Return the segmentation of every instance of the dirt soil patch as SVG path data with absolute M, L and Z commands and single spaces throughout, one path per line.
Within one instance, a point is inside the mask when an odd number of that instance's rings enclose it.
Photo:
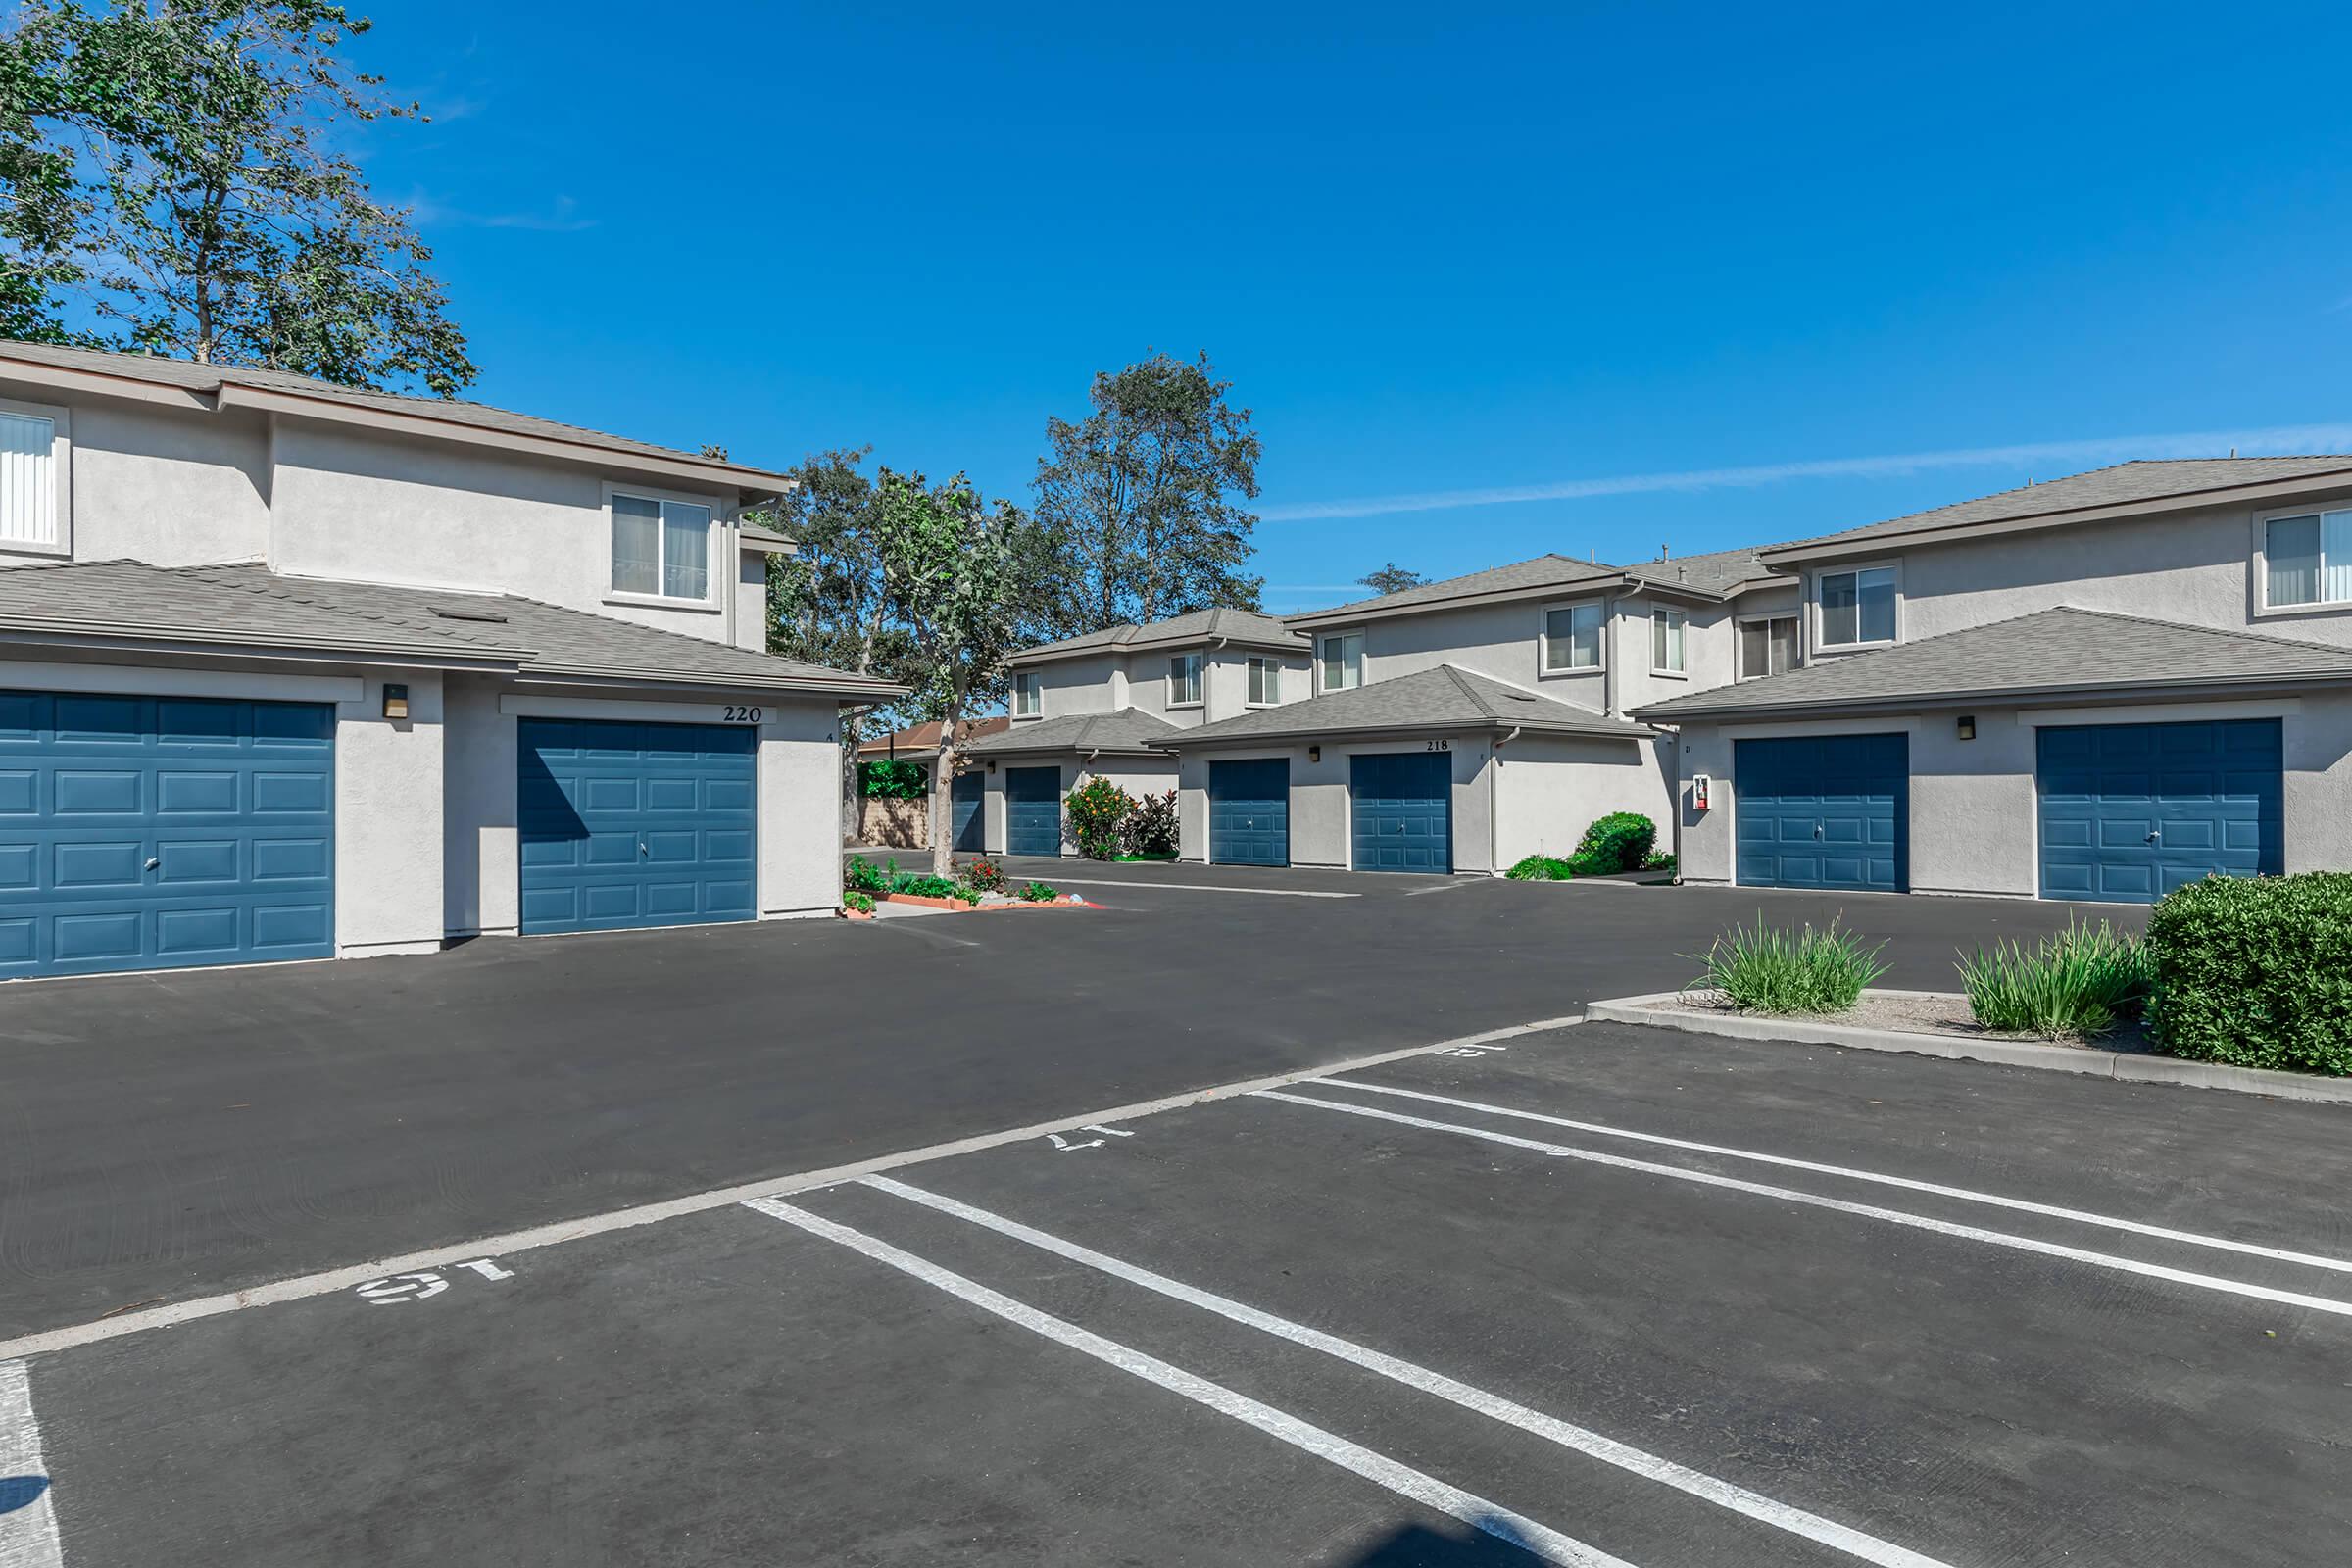
M 2144 1021 L 2127 1019 L 2108 1034 L 2096 1037 L 1987 1030 L 1974 1022 L 1966 996 L 1958 994 L 1892 991 L 1865 991 L 1854 1009 L 1843 1013 L 1747 1014 L 1730 1004 L 1717 991 L 1695 990 L 1648 1005 L 1648 1010 L 1670 1013 L 1678 1011 L 1823 1023 L 1976 1040 L 2031 1042 L 2138 1054 L 2153 1054 Z

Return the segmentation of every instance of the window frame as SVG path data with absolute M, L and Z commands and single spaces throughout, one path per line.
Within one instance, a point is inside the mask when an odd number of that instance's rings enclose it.
M 1323 632 L 1316 637 L 1314 689 L 1318 695 L 1360 689 L 1365 683 L 1364 631 L 1360 628 L 1350 630 Z M 1353 684 L 1328 685 L 1325 680 L 1327 670 L 1325 648 L 1335 640 L 1343 645 L 1341 663 L 1344 672 L 1346 662 L 1345 645 L 1351 639 L 1356 644 L 1355 680 Z
M 1266 655 L 1251 655 L 1247 658 L 1245 672 L 1245 706 L 1253 709 L 1280 707 L 1280 677 L 1284 667 L 1274 657 Z M 1251 696 L 1252 689 L 1261 695 Z
M 72 502 L 72 410 L 67 406 L 36 403 L 0 397 L 0 414 L 49 421 L 51 428 L 49 453 L 52 543 L 0 538 L 0 555 L 24 555 L 68 559 L 73 556 L 74 513 Z
M 1792 610 L 1788 612 L 1777 614 L 1769 613 L 1736 617 L 1734 655 L 1736 682 L 1772 677 L 1770 669 L 1772 626 L 1786 620 L 1791 627 L 1792 660 L 1785 673 L 1803 667 L 1803 618 L 1800 611 Z M 1752 671 L 1744 666 L 1744 633 L 1749 626 L 1766 626 L 1766 670 Z
M 2324 597 L 2327 572 L 2326 518 L 2328 514 L 2352 512 L 2352 499 L 2328 503 L 2308 503 L 2298 506 L 2266 509 L 2253 514 L 2249 592 L 2252 613 L 2257 617 L 2302 616 L 2352 612 L 2352 598 L 2331 601 Z M 2269 598 L 2270 562 L 2269 555 L 2270 528 L 2275 523 L 2303 518 L 2320 519 L 2320 549 L 2318 568 L 2321 598 L 2302 603 L 2273 604 Z
M 1690 662 L 1690 615 L 1688 611 L 1671 605 L 1652 603 L 1647 616 L 1650 626 L 1650 673 L 1654 676 L 1677 679 L 1688 679 Z M 1680 649 L 1683 662 L 1679 668 L 1661 663 L 1658 658 L 1658 629 L 1660 617 L 1672 617 L 1680 634 Z
M 1168 655 L 1166 709 L 1172 710 L 1203 707 L 1205 694 L 1205 662 L 1201 652 L 1189 652 Z M 1192 694 L 1188 697 L 1179 697 L 1179 666 L 1186 666 L 1187 684 Z
M 607 550 L 604 603 L 660 607 L 699 612 L 717 613 L 723 612 L 722 582 L 722 558 L 726 555 L 720 535 L 737 525 L 725 515 L 722 504 L 716 496 L 609 481 L 602 488 Z M 613 502 L 620 497 L 666 506 L 690 506 L 704 509 L 710 515 L 706 531 L 706 595 L 701 598 L 624 590 L 612 586 L 616 564 L 612 551 Z M 667 579 L 667 519 L 662 518 L 657 531 L 656 572 L 658 580 Z
M 1876 650 L 1900 644 L 1905 619 L 1903 578 L 1899 557 L 1814 568 L 1809 575 L 1807 601 L 1811 636 L 1809 646 L 1812 650 L 1827 653 L 1843 653 Z M 1879 570 L 1890 573 L 1894 623 L 1890 637 L 1835 643 L 1827 640 L 1824 599 L 1825 584 L 1831 578 L 1851 575 L 1856 578 L 1857 633 L 1860 629 L 1859 576 Z
M 1609 606 L 1605 600 L 1584 599 L 1549 603 L 1538 607 L 1538 676 L 1546 679 L 1598 674 L 1606 670 L 1608 656 Z M 1547 662 L 1551 640 L 1548 628 L 1550 615 L 1563 612 L 1570 612 L 1571 622 L 1568 644 L 1573 653 L 1576 613 L 1590 610 L 1593 615 L 1594 661 L 1589 665 L 1570 664 L 1554 667 Z
M 1033 670 L 1017 670 L 1013 672 L 1009 708 L 1011 717 L 1016 721 L 1043 718 L 1043 690 L 1037 672 Z M 1023 707 L 1026 699 L 1029 706 Z

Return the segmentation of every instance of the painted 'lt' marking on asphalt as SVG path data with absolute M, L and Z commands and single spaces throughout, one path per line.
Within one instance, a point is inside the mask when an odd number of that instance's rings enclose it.
M 398 1304 L 428 1299 L 445 1292 L 451 1282 L 438 1271 L 415 1271 L 362 1284 L 354 1293 L 371 1304 Z M 458 1262 L 450 1267 L 468 1270 L 487 1281 L 501 1281 L 513 1278 L 514 1273 L 499 1266 L 492 1258 L 482 1258 Z

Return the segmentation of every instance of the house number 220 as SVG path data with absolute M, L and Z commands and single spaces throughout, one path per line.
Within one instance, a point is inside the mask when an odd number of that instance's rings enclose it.
M 749 707 L 734 705 L 725 705 L 723 710 L 725 722 L 759 723 L 762 716 L 762 709 L 758 707 Z

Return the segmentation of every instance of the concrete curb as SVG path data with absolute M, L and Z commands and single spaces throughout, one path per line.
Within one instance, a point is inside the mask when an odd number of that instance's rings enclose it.
M 1657 1010 L 1684 993 L 1664 992 L 1592 1002 L 1587 1009 L 1588 1019 L 1674 1029 L 1741 1040 L 1827 1045 L 2060 1071 L 2129 1082 L 2171 1084 L 2257 1095 L 2307 1102 L 2352 1103 L 2352 1079 L 2340 1080 L 2176 1058 L 2021 1041 L 1982 1040 L 1830 1023 L 1684 1010 Z M 1886 995 L 1931 995 L 1890 991 Z

